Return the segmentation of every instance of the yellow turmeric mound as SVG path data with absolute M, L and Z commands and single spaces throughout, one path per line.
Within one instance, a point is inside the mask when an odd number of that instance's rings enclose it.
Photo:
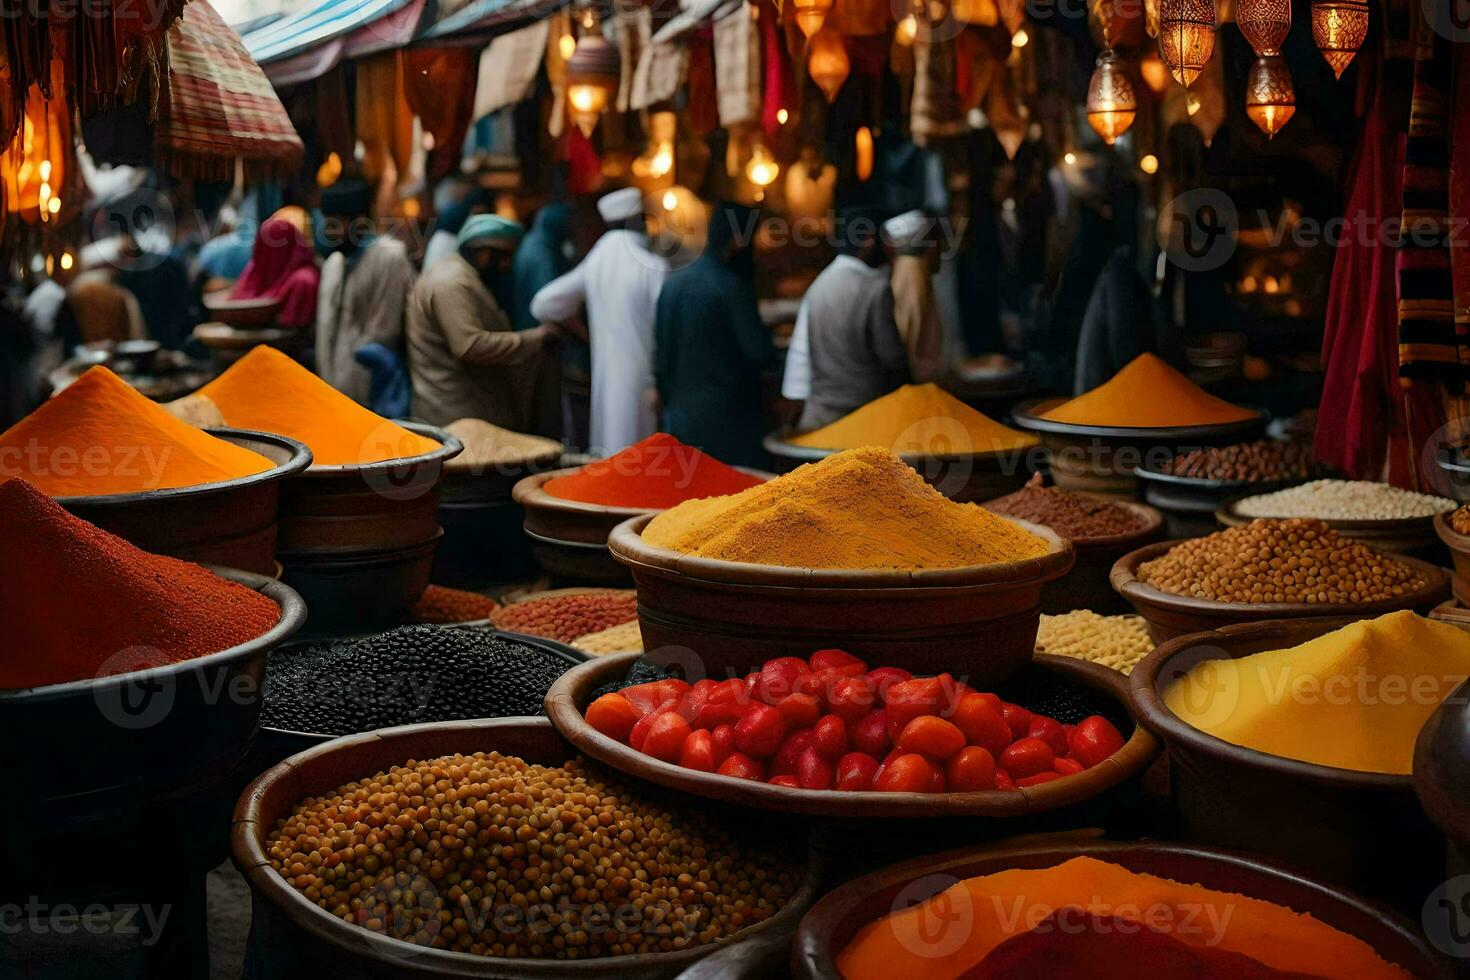
M 930 486 L 910 467 L 886 449 L 868 447 L 840 453 L 738 494 L 680 503 L 654 519 L 642 534 L 648 544 L 706 558 L 786 567 L 828 569 L 935 569 L 987 564 L 1037 557 L 1049 552 L 1048 541 L 974 504 L 955 504 Z
M 1417 734 L 1434 710 L 1470 673 L 1470 635 L 1456 627 L 1400 611 L 1345 627 L 1292 648 L 1200 663 L 1165 692 L 1164 702 L 1182 720 L 1227 742 L 1282 757 L 1361 772 L 1410 774 Z
M 907 385 L 864 406 L 827 426 L 789 438 L 790 444 L 821 449 L 842 450 L 874 445 L 883 446 L 900 455 L 936 455 L 993 453 L 1028 448 L 1036 444 L 1036 437 L 1006 427 L 955 398 L 933 383 L 919 385 Z
M 108 369 L 97 365 L 0 436 L 0 481 L 19 476 L 53 497 L 91 496 L 181 488 L 231 480 L 270 470 L 273 463 L 265 457 L 197 429 L 138 392 Z
M 1280 973 L 1346 980 L 1407 980 L 1409 973 L 1379 957 L 1368 944 L 1317 919 L 1269 901 L 1131 871 L 1119 865 L 1089 857 L 1077 857 L 1050 868 L 1009 870 L 964 880 L 920 903 L 863 927 L 836 958 L 844 980 L 886 980 L 891 977 L 957 978 L 987 976 L 986 957 L 1005 941 L 1039 927 L 1057 930 L 1049 916 L 1068 911 L 1062 922 L 1082 923 L 1082 913 L 1094 910 L 1154 928 L 1196 949 L 1241 953 Z M 1110 963 L 1111 975 L 1127 972 Z
M 1255 413 L 1208 394 L 1151 352 L 1137 357 L 1103 385 L 1043 413 L 1042 417 L 1050 420 L 1082 425 L 1149 428 L 1210 425 L 1244 421 L 1253 417 Z
M 422 455 L 439 449 L 440 444 L 387 420 L 362 407 L 280 351 L 263 345 L 256 347 L 197 393 L 212 400 L 231 426 L 279 434 L 299 440 L 312 449 L 314 466 L 357 465 Z

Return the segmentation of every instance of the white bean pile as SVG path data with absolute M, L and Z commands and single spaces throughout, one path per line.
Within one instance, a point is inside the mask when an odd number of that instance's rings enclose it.
M 1235 509 L 1240 516 L 1251 518 L 1316 518 L 1326 520 L 1385 520 L 1429 517 L 1454 508 L 1457 503 L 1445 498 L 1406 490 L 1380 482 L 1327 479 L 1314 481 L 1278 491 L 1247 497 L 1238 502 Z

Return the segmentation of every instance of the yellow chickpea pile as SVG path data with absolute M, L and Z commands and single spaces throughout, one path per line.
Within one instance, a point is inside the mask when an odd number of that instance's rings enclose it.
M 278 826 L 265 847 L 274 869 L 312 902 L 347 922 L 415 944 L 488 956 L 576 959 L 677 950 L 721 940 L 776 913 L 796 892 L 797 881 L 776 855 L 745 850 L 701 818 L 644 803 L 574 761 L 550 768 L 492 752 L 414 761 L 300 803 Z
M 1076 610 L 1060 615 L 1042 615 L 1035 648 L 1036 652 L 1066 656 L 1106 666 L 1126 675 L 1155 648 L 1142 617 L 1134 615 L 1104 616 L 1090 610 Z
M 1274 603 L 1366 603 L 1402 597 L 1424 587 L 1425 581 L 1413 567 L 1336 533 L 1324 521 L 1307 519 L 1262 520 L 1178 544 L 1162 556 L 1138 566 L 1137 580 L 1172 594 L 1229 602 Z

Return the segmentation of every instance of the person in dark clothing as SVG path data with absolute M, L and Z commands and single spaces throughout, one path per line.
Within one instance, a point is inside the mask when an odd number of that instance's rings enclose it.
M 775 361 L 776 353 L 770 333 L 760 318 L 751 282 L 751 242 L 757 222 L 751 208 L 722 202 L 713 209 L 705 251 L 695 262 L 671 274 L 660 291 L 655 315 L 655 377 L 662 406 L 662 428 L 679 439 L 733 465 L 758 466 L 764 464 L 761 383 L 762 370 Z
M 1083 317 L 1078 340 L 1073 393 L 1080 395 L 1100 386 L 1140 354 L 1151 351 L 1173 365 L 1182 367 L 1184 359 L 1178 331 L 1162 330 L 1156 304 L 1147 284 L 1135 269 L 1132 251 L 1124 246 L 1116 249 L 1099 276 Z

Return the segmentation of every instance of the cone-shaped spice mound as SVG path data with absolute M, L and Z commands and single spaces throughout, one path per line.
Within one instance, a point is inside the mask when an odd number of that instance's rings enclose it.
M 1041 417 L 1055 421 L 1083 425 L 1152 428 L 1199 426 L 1241 422 L 1255 417 L 1255 413 L 1208 394 L 1154 354 L 1146 353 L 1137 357 L 1103 385 L 1043 413 Z
M 92 496 L 179 488 L 232 480 L 269 470 L 273 464 L 268 458 L 197 429 L 138 392 L 108 369 L 97 365 L 0 436 L 0 479 L 20 477 L 53 497 Z
M 794 445 L 821 449 L 840 450 L 882 445 L 898 455 L 922 455 L 981 454 L 1028 448 L 1036 444 L 1036 437 L 1003 426 L 949 394 L 933 383 L 919 385 L 907 385 L 864 406 L 825 427 L 790 437 L 787 441 Z
M 689 500 L 733 494 L 762 483 L 761 478 L 744 473 L 665 433 L 658 433 L 606 459 L 589 464 L 569 474 L 547 481 L 544 491 L 553 497 L 604 506 L 654 510 L 664 509 Z

